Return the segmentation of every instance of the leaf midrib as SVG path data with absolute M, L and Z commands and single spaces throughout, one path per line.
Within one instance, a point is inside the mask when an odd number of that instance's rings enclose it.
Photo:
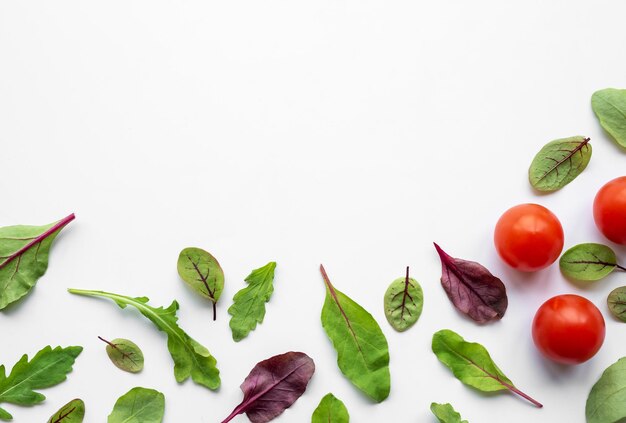
M 12 386 L 8 389 L 0 393 L 0 400 L 4 397 L 10 392 L 28 381 L 34 377 L 40 374 L 46 370 L 62 361 L 66 357 L 59 357 L 57 360 L 42 368 L 38 371 L 33 373 L 24 379 L 20 382 Z M 32 390 L 31 391 L 35 392 L 34 389 L 38 389 L 38 387 L 33 387 L 28 389 Z M 30 365 L 32 364 L 32 360 L 26 363 Z M 5 380 L 10 380 L 10 376 Z M 54 352 L 54 349 L 49 352 Z

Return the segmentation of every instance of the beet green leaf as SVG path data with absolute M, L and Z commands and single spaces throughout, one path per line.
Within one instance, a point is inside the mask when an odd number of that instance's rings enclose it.
M 575 246 L 567 250 L 561 257 L 559 263 L 560 268 L 563 274 L 568 277 L 576 280 L 585 281 L 597 281 L 607 276 L 616 268 L 625 269 L 617 264 L 617 258 L 615 252 L 609 247 L 605 245 L 596 243 L 583 243 Z
M 349 423 L 349 414 L 347 409 L 342 401 L 335 397 L 332 393 L 329 393 L 324 396 L 312 416 L 311 423 Z
M 85 412 L 85 406 L 84 402 L 80 399 L 75 399 L 66 404 L 53 415 L 49 419 L 47 423 L 82 423 L 84 418 Z
M 590 139 L 582 136 L 576 136 L 568 138 L 559 139 L 552 141 L 544 146 L 537 154 L 534 158 L 529 169 L 529 180 L 532 186 L 539 191 L 546 192 L 550 192 L 558 190 L 574 180 L 577 176 L 581 174 L 588 164 L 592 154 L 592 148 L 589 143 Z

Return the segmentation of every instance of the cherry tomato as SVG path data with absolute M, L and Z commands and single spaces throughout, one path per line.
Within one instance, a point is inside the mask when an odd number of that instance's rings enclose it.
M 599 230 L 610 240 L 619 244 L 626 245 L 626 177 L 620 177 L 606 183 L 598 192 L 595 198 L 593 209 L 595 223 Z
M 560 256 L 564 243 L 564 236 L 562 227 L 557 217 L 549 210 L 541 205 L 533 204 L 522 204 L 511 208 L 504 213 L 498 221 L 495 229 L 494 240 L 496 248 L 502 260 L 515 269 L 528 272 L 542 269 L 550 265 Z
M 538 310 L 534 318 L 532 326 L 532 334 L 535 345 L 545 357 L 562 364 L 578 364 L 586 361 L 595 355 L 602 345 L 605 337 L 605 322 L 601 313 L 595 305 L 587 299 L 577 295 L 568 294 L 556 296 L 545 302 Z

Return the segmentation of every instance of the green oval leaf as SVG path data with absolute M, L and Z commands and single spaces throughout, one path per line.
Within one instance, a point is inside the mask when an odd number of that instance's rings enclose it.
M 335 397 L 332 393 L 329 393 L 324 396 L 312 416 L 311 423 L 349 423 L 349 414 L 347 409 L 342 401 Z
M 610 294 L 607 299 L 608 307 L 611 313 L 618 319 L 626 323 L 626 286 L 615 288 Z
M 550 192 L 560 189 L 575 179 L 587 166 L 590 160 L 592 153 L 592 148 L 589 142 L 589 138 L 581 136 L 575 136 L 570 138 L 558 139 L 550 142 L 541 149 L 534 158 L 529 169 L 529 180 L 532 186 L 539 191 Z
M 164 415 L 165 401 L 164 395 L 156 390 L 139 387 L 135 387 L 118 399 L 111 414 L 108 417 L 108 423 L 161 423 Z
M 423 292 L 419 283 L 414 279 L 409 277 L 409 269 L 407 266 L 406 276 L 394 280 L 389 286 L 384 297 L 384 306 L 385 314 L 390 325 L 396 330 L 401 332 L 406 330 L 415 324 L 418 320 L 421 314 L 423 306 Z
M 575 246 L 567 250 L 560 259 L 559 264 L 560 268 L 564 275 L 575 280 L 586 281 L 596 281 L 605 277 L 613 271 L 617 265 L 617 259 L 613 250 L 609 247 L 605 245 L 596 243 L 583 243 Z
M 621 89 L 609 88 L 597 91 L 592 96 L 591 102 L 593 110 L 605 131 L 609 133 L 617 143 L 623 147 L 626 147 L 626 89 Z
M 436 417 L 440 423 L 468 423 L 468 420 L 463 420 L 460 414 L 454 410 L 454 409 L 450 403 L 440 404 L 432 402 L 430 407 L 431 411 Z
M 586 403 L 586 419 L 587 423 L 613 423 L 622 422 L 626 417 L 626 357 L 623 357 L 606 369 L 591 390 Z
M 84 418 L 85 412 L 85 406 L 84 402 L 80 399 L 74 399 L 65 405 L 49 418 L 48 423 L 82 423 Z
M 216 304 L 220 297 L 224 286 L 224 273 L 218 261 L 209 253 L 203 249 L 191 247 L 183 249 L 179 255 L 177 265 L 177 269 L 180 276 L 192 289 L 202 296 L 209 299 L 213 304 L 213 320 L 216 320 Z
M 106 351 L 108 356 L 114 365 L 120 369 L 132 373 L 138 373 L 144 368 L 144 357 L 140 348 L 130 340 L 119 338 L 109 341 L 99 336 L 98 338 L 107 344 L 106 347 Z

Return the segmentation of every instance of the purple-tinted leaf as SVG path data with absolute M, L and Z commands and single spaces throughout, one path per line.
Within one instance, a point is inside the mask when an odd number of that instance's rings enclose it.
M 442 272 L 441 283 L 453 305 L 460 311 L 479 323 L 483 323 L 500 319 L 504 316 L 508 303 L 505 286 L 500 279 L 494 276 L 484 267 L 476 262 L 453 258 L 441 249 L 438 245 L 433 243 L 440 257 L 442 265 Z
M 244 393 L 244 399 L 222 423 L 226 423 L 230 421 L 237 415 L 245 412 L 252 423 L 266 423 L 281 414 L 295 402 L 304 392 L 315 370 L 315 364 L 309 356 L 301 352 L 287 352 L 287 353 L 275 356 L 258 363 L 243 382 L 241 388 Z

